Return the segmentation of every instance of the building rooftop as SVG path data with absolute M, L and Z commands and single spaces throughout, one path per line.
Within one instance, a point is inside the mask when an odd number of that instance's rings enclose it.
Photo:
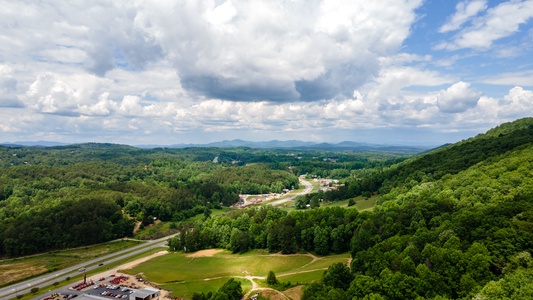
M 133 297 L 145 298 L 153 294 L 159 293 L 160 291 L 156 289 L 148 288 L 144 288 L 142 289 L 137 291 L 130 295 Z

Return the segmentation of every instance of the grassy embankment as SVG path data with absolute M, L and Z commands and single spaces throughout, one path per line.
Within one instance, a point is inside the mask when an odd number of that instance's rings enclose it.
M 102 244 L 65 250 L 49 252 L 42 254 L 19 258 L 0 260 L 0 286 L 4 286 L 50 272 L 62 269 L 112 253 L 129 248 L 139 243 L 136 241 L 124 240 L 126 241 L 118 241 Z
M 236 278 L 242 282 L 244 293 L 252 289 L 252 280 L 260 287 L 267 287 L 263 280 L 271 269 L 275 273 L 279 281 L 304 284 L 320 279 L 325 269 L 330 265 L 337 262 L 347 262 L 349 254 L 334 255 L 323 257 L 315 257 L 310 254 L 300 254 L 288 255 L 270 254 L 264 251 L 254 251 L 244 254 L 232 254 L 228 251 L 223 251 L 208 257 L 195 257 L 182 253 L 172 253 L 152 259 L 129 270 L 122 270 L 133 275 L 141 273 L 149 280 L 157 284 L 162 288 L 172 291 L 172 295 L 188 299 L 192 297 L 193 292 L 214 292 L 230 278 Z

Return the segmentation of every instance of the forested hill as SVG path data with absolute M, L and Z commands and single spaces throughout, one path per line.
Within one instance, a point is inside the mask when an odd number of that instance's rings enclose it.
M 227 148 L 153 149 L 141 149 L 123 145 L 87 143 L 86 144 L 45 147 L 0 146 L 0 256 L 20 256 L 55 249 L 98 243 L 132 234 L 133 222 L 142 222 L 143 226 L 153 223 L 154 219 L 174 225 L 197 215 L 209 215 L 210 210 L 232 205 L 239 201 L 239 194 L 281 193 L 284 189 L 298 188 L 298 175 L 307 173 L 325 177 L 344 178 L 350 176 L 351 170 L 388 166 L 405 158 L 404 154 L 364 152 L 331 152 L 319 150 Z
M 145 225 L 153 223 L 155 219 L 165 222 L 179 222 L 196 215 L 207 213 L 212 209 L 232 205 L 237 202 L 241 193 L 254 194 L 277 192 L 298 186 L 298 178 L 288 170 L 273 170 L 260 163 L 241 166 L 222 165 L 207 161 L 187 161 L 163 151 L 150 151 L 105 145 L 90 145 L 88 146 L 51 149 L 29 148 L 0 148 L 0 256 L 20 256 L 55 249 L 100 243 L 132 234 L 134 221 L 138 221 Z
M 360 194 L 366 191 L 371 192 L 379 192 L 385 194 L 395 187 L 408 185 L 414 182 L 432 181 L 437 180 L 447 174 L 456 174 L 471 167 L 480 162 L 499 158 L 499 156 L 509 151 L 533 145 L 533 118 L 526 118 L 503 124 L 485 133 L 458 143 L 446 146 L 415 157 L 386 169 L 377 170 L 368 177 L 368 171 L 348 184 L 352 186 L 345 189 L 350 194 L 345 196 L 352 196 Z

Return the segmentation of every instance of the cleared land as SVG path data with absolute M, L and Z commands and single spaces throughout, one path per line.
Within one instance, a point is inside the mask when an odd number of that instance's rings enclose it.
M 376 201 L 379 197 L 379 195 L 374 195 L 369 198 L 365 198 L 361 196 L 360 196 L 353 198 L 356 204 L 353 206 L 349 207 L 348 205 L 349 199 L 340 201 L 325 203 L 321 203 L 321 207 L 331 207 L 336 206 L 346 208 L 356 208 L 358 211 L 373 210 L 374 207 L 376 203 Z
M 126 249 L 138 244 L 137 241 L 124 240 L 126 241 L 117 241 L 109 243 L 92 246 L 66 250 L 50 252 L 45 254 L 13 259 L 0 260 L 0 286 L 4 286 L 8 284 L 26 279 L 48 272 L 65 268 L 102 256 Z
M 263 282 L 271 269 L 281 282 L 306 283 L 320 279 L 324 270 L 330 265 L 337 262 L 347 263 L 350 254 L 345 254 L 322 257 L 317 257 L 311 254 L 294 254 L 290 255 L 272 254 L 261 251 L 256 251 L 244 254 L 233 254 L 225 250 L 216 250 L 214 251 L 203 251 L 192 255 L 185 253 L 171 253 L 151 259 L 130 269 L 121 271 L 132 275 L 141 274 L 147 279 L 156 284 L 161 288 L 172 291 L 171 295 L 188 299 L 192 297 L 193 292 L 214 292 L 231 277 L 236 278 L 242 282 L 244 292 L 268 287 Z

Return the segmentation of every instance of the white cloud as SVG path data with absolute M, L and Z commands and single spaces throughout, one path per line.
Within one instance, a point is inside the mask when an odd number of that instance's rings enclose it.
M 421 19 L 416 14 L 423 0 L 349 1 L 334 0 L 292 1 L 227 0 L 129 1 L 64 3 L 51 1 L 45 2 L 3 1 L 0 13 L 0 128 L 5 139 L 18 140 L 20 136 L 82 142 L 89 140 L 138 143 L 171 143 L 186 136 L 191 141 L 240 137 L 259 139 L 337 139 L 337 133 L 343 132 L 345 139 L 354 139 L 359 130 L 396 127 L 461 132 L 465 128 L 486 128 L 531 111 L 531 91 L 517 87 L 500 99 L 482 96 L 461 79 L 459 68 L 447 69 L 445 74 L 439 67 L 457 66 L 471 58 L 465 55 L 442 58 L 438 52 L 405 53 L 412 35 L 413 23 Z M 450 50 L 462 47 L 480 48 L 514 32 L 530 19 L 527 1 L 510 1 L 486 10 L 486 1 L 462 1 L 440 32 L 458 31 L 447 46 Z M 530 71 L 500 72 L 496 77 L 469 76 L 470 82 L 530 87 L 533 76 Z M 499 54 L 509 56 L 529 52 L 519 42 L 513 47 L 500 47 Z M 461 41 L 474 31 L 481 36 L 476 45 Z M 529 69 L 525 58 L 516 70 Z
M 480 98 L 481 94 L 480 92 L 470 89 L 470 83 L 460 81 L 454 84 L 447 89 L 440 92 L 437 97 L 437 104 L 441 112 L 448 113 L 454 113 L 463 112 L 476 106 Z
M 533 16 L 533 1 L 527 0 L 521 1 L 507 1 L 487 10 L 485 14 L 472 20 L 472 24 L 458 32 L 453 38 L 451 42 L 445 42 L 440 44 L 435 48 L 440 49 L 457 50 L 455 49 L 470 48 L 484 50 L 489 48 L 495 41 L 513 34 L 519 30 L 519 26 L 529 21 Z
M 99 96 L 97 103 L 93 104 L 87 104 L 81 105 L 78 109 L 81 115 L 98 116 L 109 116 L 112 112 L 116 110 L 118 106 L 117 103 L 109 99 L 109 93 L 106 92 Z
M 329 99 L 341 94 L 350 96 L 354 89 L 379 69 L 378 60 L 379 56 L 395 54 L 409 34 L 410 25 L 415 18 L 414 11 L 422 1 L 382 1 L 369 3 L 338 1 L 320 1 L 312 5 L 304 1 L 281 2 L 277 1 L 226 1 L 215 7 L 211 2 L 181 1 L 179 7 L 166 3 L 140 2 L 135 20 L 136 29 L 143 31 L 157 42 L 178 70 L 184 87 L 208 97 L 232 100 L 267 100 L 281 102 L 296 100 L 306 100 Z
M 499 104 L 499 110 L 498 115 L 503 118 L 509 119 L 513 119 L 531 116 L 531 112 L 533 111 L 533 90 L 526 90 L 521 87 L 517 86 L 509 90 L 509 92 L 503 99 Z
M 482 11 L 486 10 L 487 6 L 487 0 L 475 0 L 467 1 L 469 0 L 460 2 L 456 6 L 456 11 L 454 15 L 449 19 L 447 23 L 441 26 L 439 32 L 443 33 L 460 29 L 463 24 L 469 21 L 469 19 L 477 15 Z
M 0 107 L 10 107 L 21 108 L 25 106 L 19 99 L 18 95 L 16 94 L 17 90 L 18 81 L 12 74 L 12 70 L 9 66 L 5 65 L 0 65 Z
M 42 113 L 56 114 L 69 116 L 69 115 L 79 115 L 78 107 L 86 107 L 91 105 L 98 100 L 101 95 L 111 86 L 112 82 L 109 80 L 85 73 L 69 75 L 47 72 L 38 75 L 35 79 L 29 86 L 23 97 L 23 100 L 29 108 L 37 112 Z
M 479 82 L 500 85 L 508 85 L 533 86 L 533 70 L 529 70 L 525 71 L 504 73 L 497 74 L 489 77 L 480 78 Z

